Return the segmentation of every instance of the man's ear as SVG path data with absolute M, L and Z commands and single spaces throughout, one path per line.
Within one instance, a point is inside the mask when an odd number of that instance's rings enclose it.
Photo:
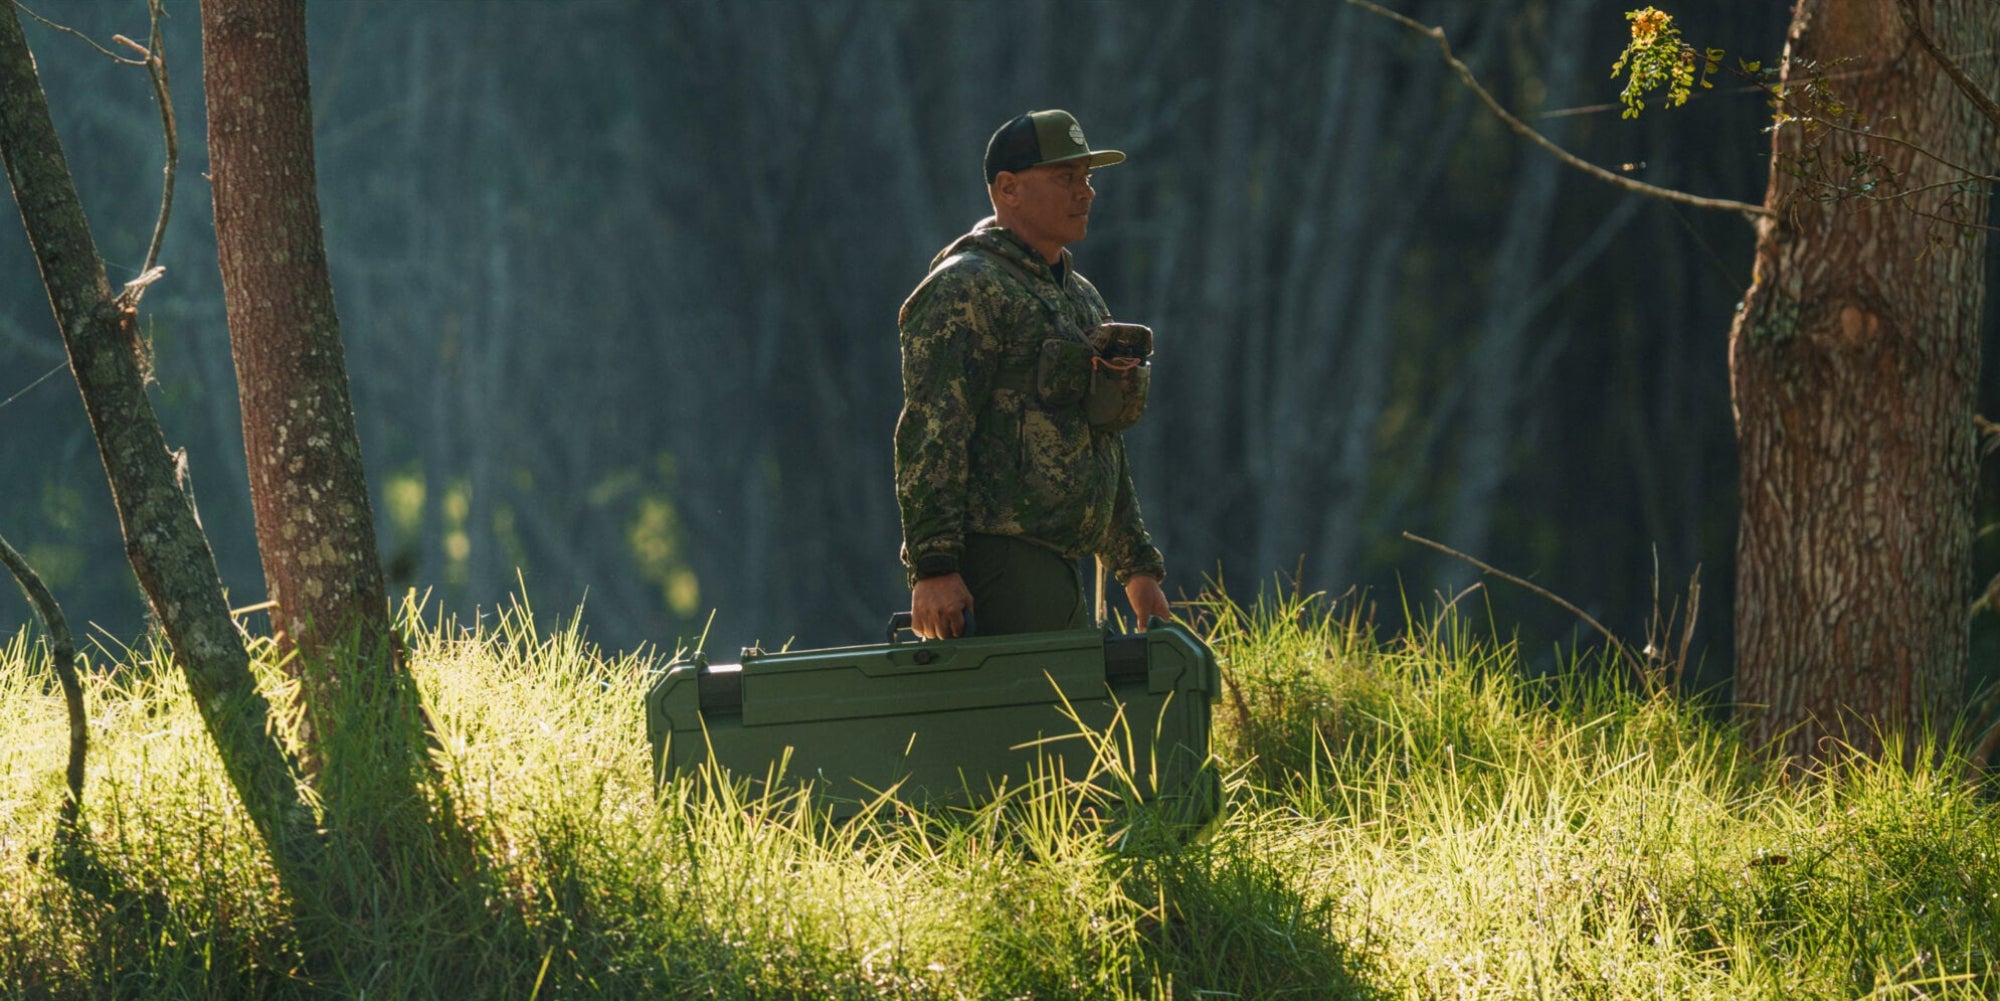
M 998 172 L 989 189 L 990 200 L 997 206 L 1003 204 L 1012 205 L 1017 200 L 1019 180 L 1018 174 L 1007 171 Z

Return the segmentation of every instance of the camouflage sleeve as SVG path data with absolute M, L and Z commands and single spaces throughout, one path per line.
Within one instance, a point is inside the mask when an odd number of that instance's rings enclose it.
M 1123 586 L 1132 575 L 1143 574 L 1165 580 L 1164 560 L 1160 550 L 1154 546 L 1144 524 L 1121 436 L 1116 445 L 1118 464 L 1118 483 L 1110 525 L 1107 534 L 1104 557 L 1117 582 Z
M 1153 544 L 1145 527 L 1126 457 L 1123 439 L 1120 434 L 1113 445 L 1117 454 L 1117 483 L 1111 522 L 1107 530 L 1101 555 L 1121 587 L 1134 574 L 1145 574 L 1163 580 L 1165 576 L 1163 555 Z M 1100 292 L 1080 273 L 1074 276 L 1100 323 L 1113 318 Z
M 956 571 L 963 543 L 969 447 L 978 410 L 991 394 L 999 348 L 991 311 L 992 280 L 979 269 L 962 262 L 944 266 L 927 279 L 903 306 L 899 319 L 905 404 L 897 424 L 894 443 L 895 479 L 903 532 L 902 559 L 912 578 Z

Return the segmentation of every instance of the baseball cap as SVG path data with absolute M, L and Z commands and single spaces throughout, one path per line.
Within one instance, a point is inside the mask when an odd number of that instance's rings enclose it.
M 1096 167 L 1119 163 L 1126 159 L 1125 153 L 1113 150 L 1091 150 L 1076 119 L 1068 111 L 1053 109 L 1026 113 L 1011 120 L 993 134 L 986 149 L 984 163 L 986 180 L 990 185 L 1000 171 L 1017 172 L 1039 165 L 1087 158 L 1089 166 Z

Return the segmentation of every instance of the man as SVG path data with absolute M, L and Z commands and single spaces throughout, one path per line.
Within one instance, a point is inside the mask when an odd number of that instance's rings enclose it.
M 928 276 L 903 305 L 899 319 L 905 404 L 895 434 L 896 483 L 903 528 L 902 558 L 911 580 L 913 629 L 924 638 L 963 636 L 968 612 L 982 635 L 1088 627 L 1080 560 L 1098 556 L 1123 586 L 1139 627 L 1171 615 L 1163 591 L 1164 561 L 1144 527 L 1120 431 L 1130 420 L 1106 421 L 1102 415 L 1120 408 L 1133 420 L 1144 404 L 1144 371 L 1131 371 L 1150 350 L 1151 332 L 1134 325 L 1109 324 L 1109 311 L 1096 289 L 1075 271 L 1067 246 L 1085 237 L 1092 200 L 1091 169 L 1124 161 L 1123 152 L 1091 149 L 1070 113 L 1051 109 L 1018 116 L 994 133 L 985 152 L 985 175 L 994 214 L 936 255 Z M 1135 333 L 1145 344 L 1128 359 L 1107 358 L 1106 341 L 1129 342 Z

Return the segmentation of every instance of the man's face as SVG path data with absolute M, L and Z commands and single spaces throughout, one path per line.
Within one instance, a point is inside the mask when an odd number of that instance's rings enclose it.
M 1014 174 L 1016 202 L 1012 227 L 1033 246 L 1059 248 L 1083 239 L 1087 232 L 1089 210 L 1095 194 L 1090 182 L 1091 172 L 1087 162 L 1079 161 L 1040 165 Z

